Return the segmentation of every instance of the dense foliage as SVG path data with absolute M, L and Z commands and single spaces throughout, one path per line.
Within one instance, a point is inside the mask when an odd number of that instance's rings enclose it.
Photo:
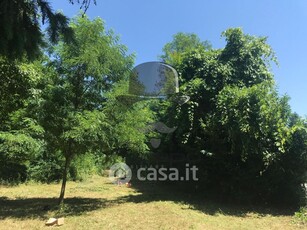
M 213 49 L 208 41 L 203 42 L 194 34 L 177 33 L 173 40 L 165 45 L 161 59 L 175 67 L 179 73 L 180 93 L 191 97 L 187 103 L 180 105 L 175 100 L 157 101 L 141 101 L 134 103 L 126 103 L 118 97 L 128 92 L 129 76 L 135 57 L 127 53 L 127 48 L 121 44 L 113 31 L 105 29 L 104 22 L 100 19 L 90 20 L 84 15 L 74 18 L 69 24 L 65 17 L 53 12 L 46 1 L 3 1 L 1 8 L 6 7 L 10 15 L 0 14 L 8 22 L 0 24 L 1 33 L 0 61 L 0 180 L 4 182 L 23 182 L 27 180 L 49 182 L 62 180 L 60 203 L 64 198 L 66 181 L 70 179 L 80 179 L 92 173 L 99 173 L 118 160 L 128 160 L 135 165 L 139 159 L 153 161 L 158 164 L 181 167 L 187 163 L 197 164 L 199 171 L 197 186 L 203 193 L 212 194 L 225 201 L 256 202 L 297 205 L 306 202 L 305 185 L 307 177 L 307 121 L 290 110 L 288 96 L 279 96 L 270 67 L 277 60 L 273 51 L 264 38 L 247 35 L 240 29 L 229 29 L 222 34 L 227 42 L 223 49 Z M 176 131 L 167 135 L 144 131 L 149 123 L 160 121 L 171 127 L 177 127 Z M 49 20 L 50 27 L 46 32 L 52 42 L 43 48 L 43 34 L 40 30 L 37 16 L 40 11 L 43 20 Z M 155 150 L 148 146 L 149 137 L 158 137 L 163 140 L 161 147 Z M 86 10 L 91 1 L 68 1 L 80 3 Z M 22 10 L 24 14 L 22 20 L 17 16 Z M 74 38 L 68 42 L 67 31 Z
M 60 201 L 63 200 L 67 178 L 78 179 L 83 177 L 79 174 L 99 173 L 122 156 L 129 154 L 136 154 L 141 156 L 149 150 L 146 144 L 146 134 L 139 132 L 147 123 L 152 121 L 153 113 L 145 103 L 140 102 L 128 107 L 120 102 L 116 96 L 122 93 L 128 86 L 127 81 L 134 57 L 126 54 L 127 48 L 119 43 L 118 37 L 111 31 L 105 30 L 103 21 L 99 18 L 91 21 L 86 16 L 78 16 L 71 22 L 70 27 L 73 31 L 75 36 L 73 43 L 66 43 L 64 37 L 60 39 L 59 43 L 49 48 L 50 57 L 45 57 L 32 64 L 28 64 L 21 62 L 10 62 L 4 58 L 1 59 L 1 71 L 3 84 L 1 90 L 1 131 L 0 135 L 1 169 L 1 179 L 5 181 L 23 181 L 31 179 L 47 182 L 63 179 Z
M 255 202 L 274 202 L 280 204 L 297 204 L 305 202 L 304 184 L 306 180 L 307 161 L 306 154 L 307 138 L 306 121 L 291 112 L 287 96 L 279 96 L 274 83 L 273 76 L 270 70 L 270 63 L 276 59 L 272 50 L 266 42 L 266 38 L 244 35 L 241 29 L 229 29 L 223 33 L 227 43 L 224 49 L 214 50 L 206 50 L 197 46 L 193 49 L 180 53 L 180 62 L 178 62 L 178 54 L 174 55 L 175 59 L 170 59 L 170 63 L 175 65 L 180 74 L 181 92 L 191 97 L 188 103 L 180 107 L 173 103 L 160 118 L 178 128 L 169 139 L 164 149 L 174 151 L 170 154 L 174 161 L 181 159 L 185 162 L 197 162 L 202 174 L 200 185 L 216 194 L 220 199 Z
M 9 59 L 20 58 L 26 56 L 31 59 L 34 59 L 41 55 L 41 48 L 44 44 L 44 35 L 41 30 L 41 25 L 40 23 L 48 25 L 46 31 L 50 41 L 54 43 L 58 41 L 60 34 L 64 35 L 66 40 L 73 41 L 73 31 L 68 27 L 69 19 L 60 12 L 54 12 L 48 0 L 2 0 L 0 4 L 0 55 L 4 55 Z M 81 5 L 80 9 L 87 10 L 92 0 L 68 0 L 72 4 L 76 3 Z M 96 0 L 92 1 L 96 4 Z

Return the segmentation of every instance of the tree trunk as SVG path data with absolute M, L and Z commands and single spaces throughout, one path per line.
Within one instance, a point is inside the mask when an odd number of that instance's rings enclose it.
M 62 183 L 60 195 L 59 200 L 59 204 L 62 204 L 64 202 L 64 198 L 66 186 L 68 170 L 70 163 L 71 158 L 70 156 L 66 156 L 65 159 L 65 165 L 63 173 Z

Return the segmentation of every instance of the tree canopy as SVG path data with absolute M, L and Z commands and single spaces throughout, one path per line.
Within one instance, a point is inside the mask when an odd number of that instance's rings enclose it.
M 307 180 L 301 169 L 307 168 L 304 146 L 299 152 L 292 152 L 291 141 L 293 135 L 302 135 L 299 139 L 303 138 L 307 122 L 300 119 L 294 121 L 288 101 L 288 96 L 279 96 L 273 78 L 270 66 L 276 59 L 271 47 L 267 44 L 265 37 L 256 37 L 244 34 L 240 28 L 229 29 L 222 34 L 226 40 L 225 48 L 216 50 L 212 49 L 207 50 L 202 47 L 184 50 L 179 55 L 181 59 L 167 59 L 171 64 L 175 64 L 178 71 L 182 94 L 190 96 L 190 101 L 180 107 L 176 104 L 170 104 L 161 117 L 165 122 L 178 127 L 171 137 L 169 137 L 165 149 L 172 149 L 173 158 L 182 156 L 187 161 L 198 161 L 199 167 L 203 172 L 202 182 L 204 186 L 220 192 L 221 196 L 244 200 L 274 200 L 278 202 L 286 202 L 285 197 L 287 196 L 290 203 L 299 203 L 304 195 L 302 184 Z M 295 163 L 300 158 L 300 170 L 292 167 L 286 161 L 291 155 Z M 274 179 L 274 183 L 269 181 L 276 177 L 289 177 L 296 175 L 296 179 L 289 179 L 286 187 L 282 179 Z M 164 51 L 164 56 L 168 56 L 168 51 Z M 302 194 L 300 197 L 294 194 Z M 175 148 L 173 143 L 177 143 Z M 301 130 L 298 134 L 297 129 Z
M 64 35 L 65 39 L 71 41 L 73 38 L 72 30 L 68 27 L 69 19 L 60 12 L 54 12 L 48 1 L 42 0 L 26 1 L 28 0 L 2 0 L 0 4 L 0 55 L 3 55 L 11 59 L 26 57 L 33 60 L 41 54 L 41 46 L 43 46 L 45 42 L 44 35 L 41 29 L 41 24 L 49 23 L 46 31 L 49 39 L 52 43 L 56 43 L 59 39 L 60 34 Z M 92 1 L 91 0 L 68 0 L 72 4 L 76 3 L 81 5 L 80 9 L 87 10 Z M 96 4 L 95 0 L 93 2 Z
M 163 54 L 159 56 L 162 61 L 175 65 L 176 63 L 180 61 L 181 57 L 181 55 L 185 52 L 190 51 L 194 49 L 202 49 L 207 50 L 212 48 L 212 47 L 209 41 L 201 41 L 199 37 L 196 34 L 192 33 L 185 33 L 179 32 L 173 36 L 173 40 L 170 42 L 164 45 L 163 50 Z

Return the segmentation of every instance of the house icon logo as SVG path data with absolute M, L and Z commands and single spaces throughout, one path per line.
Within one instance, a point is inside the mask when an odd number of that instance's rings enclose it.
M 109 179 L 112 183 L 117 184 L 125 184 L 129 182 L 130 181 L 132 176 L 132 172 L 130 168 L 127 164 L 123 163 L 117 163 L 111 166 L 109 173 Z

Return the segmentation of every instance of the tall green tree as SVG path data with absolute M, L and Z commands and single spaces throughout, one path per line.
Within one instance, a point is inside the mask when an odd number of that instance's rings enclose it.
M 211 44 L 207 41 L 201 41 L 199 37 L 196 34 L 192 33 L 187 33 L 179 32 L 173 36 L 173 40 L 169 43 L 165 44 L 162 50 L 163 54 L 159 56 L 161 60 L 169 64 L 174 65 L 180 63 L 181 59 L 181 55 L 185 52 L 190 51 L 194 49 L 201 49 L 208 50 L 212 48 Z
M 225 49 L 213 50 L 197 49 L 189 50 L 180 54 L 182 58 L 177 67 L 179 74 L 180 91 L 184 94 L 190 96 L 190 101 L 181 107 L 178 115 L 178 127 L 177 134 L 181 132 L 180 136 L 181 142 L 196 146 L 203 145 L 203 140 L 206 139 L 202 130 L 203 122 L 213 116 L 216 109 L 217 98 L 220 92 L 227 86 L 249 87 L 265 81 L 269 85 L 273 85 L 273 77 L 270 71 L 270 61 L 275 59 L 273 51 L 266 43 L 264 38 L 259 38 L 244 34 L 241 29 L 230 29 L 223 33 L 227 41 Z M 174 107 L 169 110 L 174 111 Z
M 18 58 L 19 59 L 26 55 L 30 59 L 36 59 L 41 53 L 40 47 L 44 44 L 43 34 L 40 23 L 44 24 L 48 22 L 47 33 L 50 41 L 54 43 L 58 41 L 60 34 L 64 34 L 66 39 L 71 41 L 73 37 L 72 30 L 68 27 L 69 19 L 60 12 L 54 12 L 49 2 L 44 0 L 13 0 L 15 1 L 7 0 L 2 0 L 0 4 L 0 54 L 12 59 Z M 83 0 L 81 1 L 69 0 L 70 4 L 78 3 L 86 11 L 92 0 Z
M 266 37 L 257 37 L 244 34 L 240 28 L 229 29 L 223 33 L 226 41 L 226 48 L 215 50 L 207 50 L 200 48 L 184 51 L 179 54 L 180 58 L 176 65 L 179 74 L 180 90 L 183 94 L 190 96 L 190 101 L 181 106 L 172 103 L 161 117 L 165 122 L 178 127 L 168 140 L 169 149 L 185 156 L 187 160 L 201 159 L 200 167 L 203 172 L 204 184 L 218 192 L 225 197 L 229 196 L 233 198 L 250 200 L 257 199 L 269 200 L 277 197 L 278 191 L 286 181 L 281 178 L 287 177 L 282 168 L 291 168 L 292 176 L 287 175 L 289 181 L 293 181 L 287 188 L 283 187 L 284 191 L 288 191 L 288 195 L 284 195 L 279 199 L 284 202 L 286 196 L 296 197 L 304 182 L 305 175 L 301 172 L 306 170 L 306 156 L 305 147 L 293 158 L 302 160 L 297 169 L 287 164 L 286 155 L 292 156 L 294 147 L 289 148 L 289 143 L 293 143 L 292 138 L 293 128 L 288 124 L 296 123 L 299 118 L 292 117 L 287 96 L 280 97 L 276 89 L 270 64 L 276 60 L 273 50 L 266 42 Z M 304 129 L 302 125 L 299 132 L 294 132 L 304 140 Z M 305 141 L 300 141 L 297 145 L 304 146 Z M 289 180 L 296 177 L 300 180 Z M 269 183 L 273 179 L 277 183 Z
M 57 45 L 50 65 L 53 70 L 43 94 L 44 103 L 42 103 L 40 121 L 46 132 L 46 138 L 48 151 L 55 152 L 60 152 L 65 159 L 62 185 L 59 202 L 63 203 L 68 171 L 70 163 L 75 156 L 89 152 L 102 152 L 106 154 L 116 149 L 115 144 L 119 147 L 125 147 L 123 143 L 136 146 L 141 147 L 140 142 L 144 142 L 143 139 L 131 140 L 131 134 L 127 129 L 133 130 L 131 121 L 135 118 L 130 115 L 128 109 L 126 114 L 118 109 L 115 98 L 112 99 L 112 86 L 121 80 L 126 80 L 133 63 L 133 56 L 126 54 L 127 48 L 119 43 L 119 38 L 111 31 L 106 31 L 102 20 L 98 18 L 92 21 L 85 17 L 80 16 L 73 19 L 70 25 L 74 32 L 75 36 L 75 43 L 68 43 L 62 42 Z M 128 116 L 131 122 L 125 122 Z

